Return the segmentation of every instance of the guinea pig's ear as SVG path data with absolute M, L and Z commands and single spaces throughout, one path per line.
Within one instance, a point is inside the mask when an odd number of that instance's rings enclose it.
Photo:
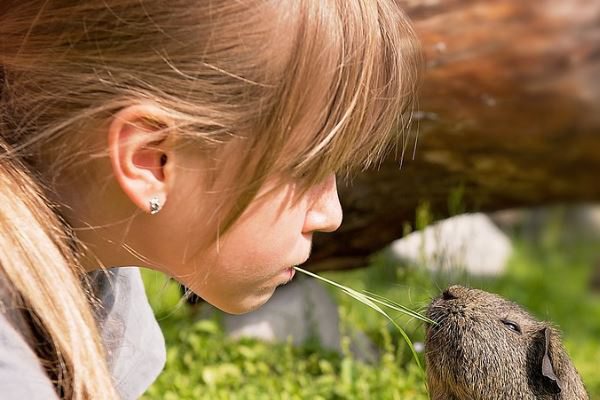
M 543 379 L 544 383 L 543 384 L 545 388 L 551 393 L 556 394 L 560 393 L 562 389 L 562 385 L 560 381 L 556 375 L 554 370 L 553 361 L 555 362 L 558 360 L 552 360 L 550 357 L 552 343 L 551 330 L 547 327 L 542 330 L 543 335 L 539 335 L 540 339 L 544 339 L 544 352 L 541 366 Z

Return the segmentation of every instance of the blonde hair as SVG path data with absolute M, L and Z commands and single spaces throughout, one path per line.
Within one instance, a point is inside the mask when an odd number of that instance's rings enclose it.
M 105 362 L 90 362 L 103 359 L 104 355 L 99 339 L 95 321 L 82 281 L 83 271 L 69 249 L 64 227 L 50 207 L 49 203 L 24 166 L 17 161 L 3 159 L 0 164 L 0 282 L 11 282 L 9 297 L 12 302 L 3 306 L 12 309 L 25 308 L 35 334 L 45 337 L 50 346 L 41 343 L 34 348 L 60 393 L 69 398 L 72 394 L 79 398 L 114 398 L 114 392 Z M 7 146 L 0 141 L 0 154 L 5 155 L 8 151 Z
M 333 172 L 346 172 L 372 165 L 395 145 L 416 91 L 420 57 L 412 28 L 395 0 L 301 0 L 290 2 L 271 0 L 230 1 L 154 0 L 54 0 L 21 2 L 9 0 L 0 5 L 0 65 L 4 70 L 4 81 L 0 103 L 0 135 L 12 147 L 9 158 L 19 157 L 33 167 L 52 192 L 52 181 L 59 171 L 70 167 L 64 156 L 82 160 L 85 140 L 75 139 L 75 134 L 93 130 L 125 106 L 148 101 L 162 109 L 176 125 L 168 132 L 179 137 L 182 143 L 217 155 L 211 169 L 215 183 L 226 165 L 232 177 L 214 218 L 222 233 L 233 224 L 256 195 L 266 179 L 275 175 L 300 180 L 306 189 Z M 94 372 L 84 366 L 96 365 L 101 354 L 97 332 L 91 326 L 77 334 L 91 338 L 97 345 L 85 353 L 76 336 L 65 342 L 55 336 L 65 328 L 53 314 L 45 318 L 46 310 L 67 309 L 87 320 L 89 312 L 81 302 L 62 304 L 59 295 L 44 304 L 35 302 L 30 287 L 18 285 L 17 290 L 37 314 L 66 366 L 64 375 L 73 398 L 101 397 L 108 377 L 105 366 Z M 34 256 L 23 265 L 40 264 L 38 275 L 24 268 L 13 271 L 10 282 L 35 280 L 50 291 L 54 282 L 44 282 L 41 277 L 53 268 Z M 54 224 L 53 209 L 46 209 L 35 225 L 41 232 Z M 77 265 L 77 254 L 59 258 L 63 269 Z M 49 234 L 49 240 L 65 245 L 59 229 Z M 69 293 L 81 300 L 85 293 L 69 287 Z M 18 197 L 42 199 L 40 194 L 18 193 Z

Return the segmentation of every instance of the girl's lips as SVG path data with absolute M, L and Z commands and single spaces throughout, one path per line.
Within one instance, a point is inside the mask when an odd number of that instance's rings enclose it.
M 282 273 L 282 275 L 285 275 L 286 279 L 285 285 L 291 281 L 295 274 L 295 269 L 292 267 L 285 269 Z

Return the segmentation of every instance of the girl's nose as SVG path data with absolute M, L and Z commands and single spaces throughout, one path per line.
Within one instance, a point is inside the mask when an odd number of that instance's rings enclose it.
M 343 215 L 341 206 L 338 195 L 335 175 L 333 174 L 322 183 L 316 186 L 311 191 L 311 202 L 305 219 L 304 234 L 315 231 L 326 232 L 331 232 L 337 230 L 341 224 Z

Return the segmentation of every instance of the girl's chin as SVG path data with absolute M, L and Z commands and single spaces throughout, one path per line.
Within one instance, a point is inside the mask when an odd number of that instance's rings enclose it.
M 240 290 L 234 293 L 230 291 L 228 296 L 211 296 L 206 292 L 204 299 L 209 303 L 224 312 L 235 315 L 248 313 L 257 309 L 264 305 L 272 296 L 277 288 L 290 282 L 294 276 L 295 270 L 291 267 L 279 271 L 274 275 L 262 282 L 256 282 L 253 290 L 246 291 Z
M 248 313 L 254 311 L 258 309 L 262 306 L 270 299 L 274 292 L 277 286 L 275 286 L 269 289 L 264 289 L 257 293 L 247 296 L 234 304 L 228 304 L 220 306 L 215 304 L 215 308 L 216 307 L 225 312 L 229 314 L 238 315 Z

